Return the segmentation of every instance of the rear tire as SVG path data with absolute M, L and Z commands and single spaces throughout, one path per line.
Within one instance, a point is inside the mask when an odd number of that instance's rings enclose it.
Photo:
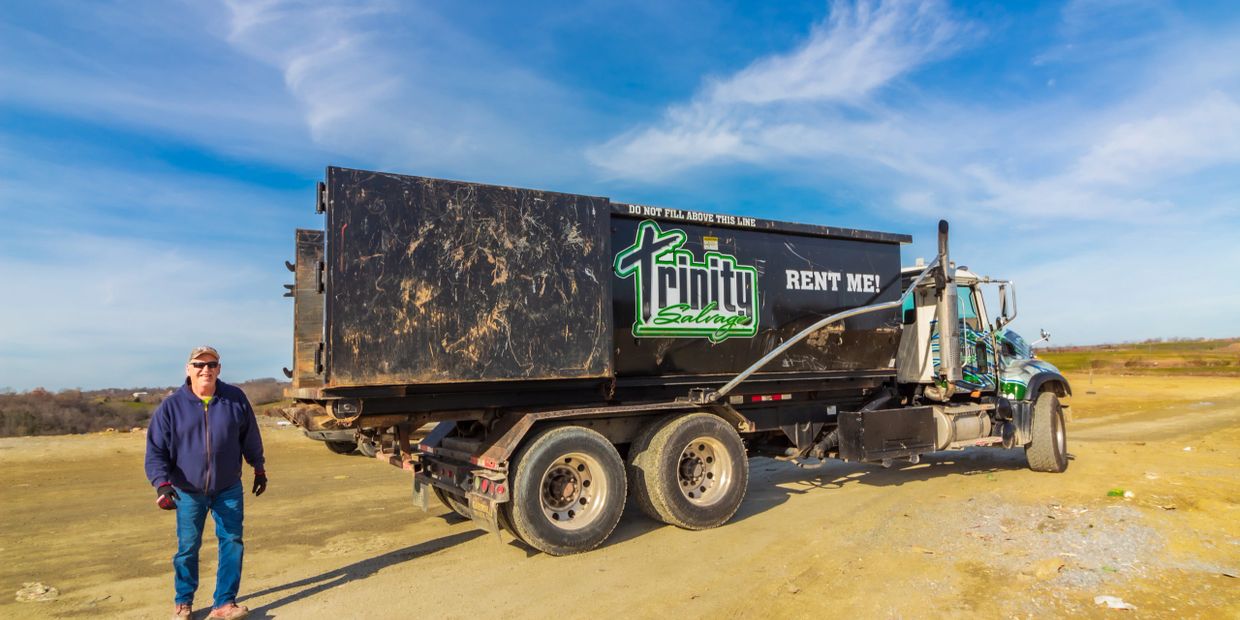
M 648 450 L 654 435 L 666 425 L 672 416 L 663 416 L 648 422 L 630 444 L 626 472 L 630 498 L 635 501 L 640 510 L 649 517 L 659 521 L 663 520 L 651 501 L 649 492 L 646 486 L 646 477 L 636 460 L 639 455 Z
M 693 413 L 661 420 L 640 434 L 631 446 L 629 474 L 639 506 L 653 518 L 685 529 L 698 530 L 716 527 L 726 522 L 734 515 L 744 498 L 748 476 L 748 461 L 744 446 L 736 430 L 719 417 L 708 413 Z
M 512 497 L 504 516 L 515 535 L 529 545 L 551 555 L 565 555 L 587 551 L 600 545 L 613 531 L 623 513 L 626 491 L 624 464 L 614 446 L 599 433 L 582 427 L 564 426 L 550 429 L 533 438 L 513 458 Z
M 1032 440 L 1025 448 L 1027 461 L 1030 468 L 1035 471 L 1058 473 L 1065 471 L 1068 465 L 1066 445 L 1066 431 L 1062 407 L 1056 394 L 1050 391 L 1046 391 L 1039 394 L 1034 404 L 1032 416 Z
M 326 441 L 325 444 L 328 450 L 336 454 L 347 455 L 353 453 L 357 447 L 356 443 L 352 441 Z
M 472 514 L 464 498 L 456 494 L 442 489 L 436 486 L 432 486 L 434 493 L 440 501 L 458 515 L 467 519 L 472 519 Z

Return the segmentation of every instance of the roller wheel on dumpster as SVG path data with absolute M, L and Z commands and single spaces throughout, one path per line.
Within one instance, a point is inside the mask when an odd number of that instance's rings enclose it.
M 446 491 L 438 487 L 432 487 L 435 495 L 443 504 L 451 509 L 454 513 L 467 519 L 471 518 L 471 512 L 465 499 L 457 494 Z
M 643 431 L 630 447 L 629 475 L 634 497 L 643 511 L 653 518 L 685 529 L 698 530 L 719 526 L 732 517 L 741 504 L 747 488 L 748 462 L 743 444 L 736 430 L 719 417 L 708 413 L 692 413 L 659 420 Z
M 1057 395 L 1050 391 L 1041 392 L 1034 404 L 1032 416 L 1032 440 L 1025 448 L 1027 461 L 1030 468 L 1035 471 L 1059 473 L 1065 471 L 1068 465 L 1066 445 L 1066 432 L 1062 408 Z
M 623 511 L 626 494 L 624 464 L 614 446 L 599 433 L 582 427 L 562 426 L 546 430 L 529 441 L 513 458 L 512 500 L 503 506 L 503 525 L 530 546 L 552 555 L 566 555 L 590 550 L 601 544 L 615 528 Z
M 353 453 L 357 447 L 356 443 L 352 441 L 326 441 L 325 444 L 328 450 L 336 454 L 340 454 L 345 455 Z

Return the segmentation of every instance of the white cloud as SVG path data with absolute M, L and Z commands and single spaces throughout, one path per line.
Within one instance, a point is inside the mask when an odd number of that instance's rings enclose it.
M 282 191 L 221 176 L 183 171 L 158 162 L 127 160 L 118 161 L 114 150 L 84 148 L 69 140 L 35 139 L 14 139 L 11 144 L 0 144 L 0 190 L 6 198 L 0 205 L 0 212 L 11 218 L 5 233 L 16 236 L 43 231 L 100 231 L 121 230 L 123 236 L 188 238 L 191 231 L 203 238 L 227 237 L 234 244 L 268 237 L 274 232 L 285 233 L 291 206 L 308 215 L 313 201 L 309 186 L 304 190 Z M 238 228 L 237 221 L 246 221 L 246 227 Z
M 940 2 L 895 2 L 880 3 L 862 2 L 856 5 L 835 3 L 826 22 L 815 27 L 806 43 L 792 52 L 761 59 L 728 79 L 709 83 L 704 99 L 711 104 L 765 104 L 794 101 L 831 101 L 856 102 L 905 73 L 947 53 L 955 44 L 965 27 L 947 16 L 945 8 Z
M 1094 145 L 1081 159 L 1075 174 L 1081 182 L 1123 186 L 1148 183 L 1205 167 L 1226 164 L 1240 164 L 1240 104 L 1224 92 L 1198 93 L 1198 98 L 1188 100 L 1180 107 L 1152 114 L 1129 122 L 1121 122 L 1112 127 L 1098 144 Z
M 0 277 L 9 292 L 8 302 L 0 305 L 0 322 L 10 327 L 0 332 L 0 385 L 24 389 L 40 386 L 48 388 L 169 385 L 178 382 L 182 357 L 192 346 L 211 341 L 229 356 L 229 377 L 238 380 L 277 375 L 291 348 L 291 304 L 280 296 L 272 275 L 208 247 L 175 245 L 113 236 L 99 236 L 58 232 L 28 236 L 23 242 L 47 253 L 30 257 L 8 255 L 0 264 Z M 254 290 L 271 290 L 270 296 L 253 296 Z
M 293 226 L 289 205 L 300 204 L 309 226 L 321 226 L 321 218 L 313 217 L 309 190 L 283 191 L 204 173 L 189 173 L 151 162 L 135 162 L 106 147 L 84 148 L 71 141 L 22 138 L 0 145 L 0 213 L 7 225 L 0 232 L 0 281 L 5 284 L 5 303 L 0 304 L 0 341 L 0 387 L 45 388 L 169 385 L 177 382 L 181 358 L 189 346 L 216 341 L 229 358 L 227 381 L 279 375 L 291 348 L 291 302 L 281 297 L 281 284 L 292 280 L 280 261 L 291 258 Z
M 333 124 L 356 119 L 390 95 L 399 75 L 386 66 L 387 57 L 376 50 L 372 42 L 357 25 L 362 22 L 394 12 L 396 8 L 377 4 L 367 5 L 270 0 L 254 2 L 226 0 L 225 4 L 231 15 L 226 40 L 242 52 L 280 70 L 286 87 L 304 110 L 304 119 L 316 140 L 323 140 Z
M 735 162 L 818 175 L 821 184 L 863 184 L 888 194 L 890 202 L 916 213 L 952 212 L 977 217 L 995 213 L 1095 220 L 1126 214 L 1150 217 L 1173 212 L 1178 204 L 1165 193 L 1144 191 L 1163 180 L 1240 163 L 1240 66 L 1220 58 L 1234 58 L 1240 48 L 1228 34 L 1170 30 L 1145 40 L 1160 46 L 1157 53 L 1147 51 L 1142 66 L 1097 67 L 1101 75 L 1114 68 L 1128 83 L 1110 86 L 1133 94 L 1121 100 L 1091 102 L 1092 88 L 1059 86 L 1040 97 L 998 107 L 982 105 L 967 98 L 925 94 L 905 85 L 927 63 L 959 52 L 976 37 L 977 27 L 954 19 L 940 3 L 833 4 L 831 17 L 793 51 L 756 60 L 733 76 L 707 81 L 688 102 L 672 105 L 655 124 L 635 127 L 588 151 L 589 159 L 603 172 L 618 179 L 661 180 L 692 168 Z M 1090 27 L 1088 19 L 1109 20 L 1116 10 L 1133 10 L 1131 3 L 1074 3 L 1065 9 L 1065 30 L 1075 36 Z M 1075 75 L 1075 84 L 1090 83 L 1088 75 Z M 1058 62 L 1039 57 L 1038 64 Z
M 0 21 L 0 102 L 82 121 L 91 125 L 148 131 L 164 140 L 175 139 L 208 145 L 213 151 L 265 161 L 287 162 L 298 158 L 309 145 L 302 125 L 287 110 L 292 102 L 269 70 L 254 64 L 223 45 L 209 32 L 218 18 L 203 5 L 163 3 L 138 10 L 106 4 L 75 4 L 70 7 L 46 6 L 46 33 Z
M 1032 54 L 1027 68 L 1015 63 L 990 94 L 921 90 L 915 86 L 926 63 L 966 51 L 978 29 L 956 20 L 938 3 L 832 5 L 833 16 L 793 51 L 755 60 L 736 74 L 706 81 L 690 99 L 670 106 L 656 121 L 636 126 L 589 150 L 590 159 L 604 174 L 632 181 L 661 181 L 695 169 L 756 167 L 832 193 L 842 187 L 868 194 L 871 204 L 893 205 L 897 210 L 873 208 L 870 216 L 913 233 L 921 241 L 908 255 L 924 254 L 931 222 L 941 216 L 952 220 L 960 259 L 989 273 L 1023 280 L 1024 325 L 1051 327 L 1063 342 L 1102 342 L 1156 336 L 1237 335 L 1239 292 L 1225 266 L 1235 263 L 1238 210 L 1233 197 L 1240 188 L 1240 46 L 1234 26 L 1220 25 L 1208 30 L 1190 27 L 1166 6 L 1143 7 L 1141 3 L 1079 2 L 1066 6 L 1062 31 L 1047 52 Z M 1125 11 L 1123 36 L 1110 36 L 1107 25 Z M 992 41 L 982 41 L 975 53 L 985 56 Z
M 582 116 L 567 92 L 540 75 L 513 63 L 429 10 L 403 3 L 306 2 L 277 0 L 256 3 L 226 0 L 231 15 L 225 39 L 238 51 L 278 70 L 316 144 L 328 150 L 345 154 L 366 153 L 372 166 L 424 174 L 485 175 L 488 180 L 562 176 L 567 167 L 563 158 L 574 155 L 558 145 L 557 131 Z
M 431 174 L 475 175 L 494 181 L 562 177 L 579 154 L 565 147 L 564 128 L 584 126 L 585 113 L 572 94 L 422 5 L 386 1 L 222 0 L 217 3 L 164 3 L 135 11 L 117 3 L 48 8 L 48 18 L 38 27 L 0 20 L 0 103 L 78 119 L 89 126 L 116 128 L 197 145 L 215 153 L 285 166 L 322 166 L 324 161 L 365 161 L 372 167 Z
M 728 160 L 767 162 L 789 156 L 804 157 L 845 154 L 866 143 L 857 141 L 900 132 L 869 98 L 879 90 L 918 67 L 949 54 L 973 28 L 951 18 L 942 2 L 833 3 L 829 19 L 815 27 L 806 42 L 791 52 L 759 59 L 731 77 L 709 80 L 690 102 L 669 107 L 662 120 L 652 126 L 634 129 L 588 151 L 589 160 L 614 177 L 661 178 L 690 167 Z M 898 166 L 896 151 L 879 147 L 871 158 Z

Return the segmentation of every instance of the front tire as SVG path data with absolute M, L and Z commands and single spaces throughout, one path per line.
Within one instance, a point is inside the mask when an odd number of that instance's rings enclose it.
M 657 421 L 634 441 L 630 449 L 629 473 L 634 495 L 643 511 L 654 519 L 689 530 L 698 530 L 716 527 L 728 521 L 735 513 L 743 500 L 747 488 L 748 462 L 744 446 L 736 430 L 719 417 L 708 413 L 692 413 Z
M 357 446 L 356 442 L 350 441 L 326 441 L 325 444 L 328 450 L 336 454 L 347 455 L 353 453 Z
M 504 515 L 514 534 L 529 545 L 551 555 L 566 555 L 590 550 L 601 544 L 613 531 L 623 512 L 626 493 L 624 465 L 614 446 L 599 433 L 582 427 L 564 426 L 550 429 L 533 438 L 513 458 L 512 496 Z
M 1034 404 L 1032 416 L 1032 440 L 1025 448 L 1027 461 L 1030 468 L 1035 471 L 1058 473 L 1065 471 L 1068 465 L 1066 445 L 1066 431 L 1062 407 L 1056 394 L 1050 391 L 1046 391 L 1039 394 Z

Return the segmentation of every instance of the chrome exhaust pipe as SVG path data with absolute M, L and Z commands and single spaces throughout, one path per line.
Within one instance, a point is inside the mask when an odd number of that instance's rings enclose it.
M 949 398 L 955 391 L 955 383 L 962 379 L 959 344 L 958 309 L 957 293 L 954 275 L 955 268 L 949 257 L 948 240 L 948 222 L 941 219 L 939 223 L 938 244 L 940 275 L 938 279 L 938 302 L 936 311 L 939 336 L 939 376 L 946 383 L 945 398 Z

